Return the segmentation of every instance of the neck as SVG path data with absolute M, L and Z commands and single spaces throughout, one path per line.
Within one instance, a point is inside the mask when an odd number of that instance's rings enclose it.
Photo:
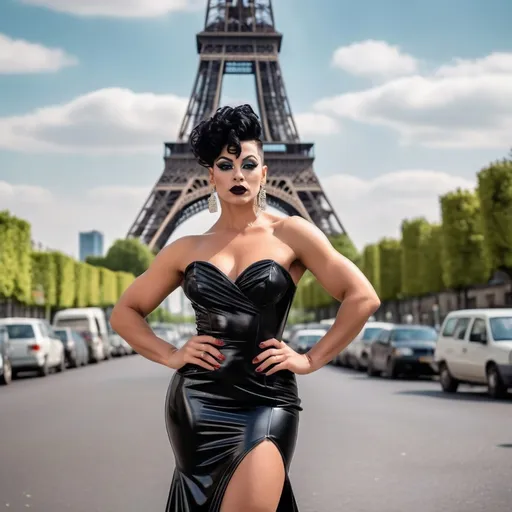
M 252 204 L 242 205 L 244 206 L 228 204 L 221 204 L 221 214 L 216 224 L 217 227 L 223 230 L 238 231 L 242 231 L 255 224 L 260 214 L 256 214 Z

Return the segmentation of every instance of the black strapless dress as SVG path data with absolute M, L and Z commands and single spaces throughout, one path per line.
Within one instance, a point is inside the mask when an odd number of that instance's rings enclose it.
M 296 288 L 289 272 L 274 260 L 267 259 L 252 263 L 234 281 L 208 261 L 194 261 L 185 269 L 183 287 L 195 310 L 198 334 L 210 335 L 225 342 L 225 346 L 219 348 L 226 358 L 218 370 L 210 371 L 195 365 L 188 364 L 175 373 L 170 383 L 165 404 L 166 426 L 175 457 L 175 469 L 165 512 L 219 512 L 226 488 L 237 467 L 249 451 L 265 440 L 273 442 L 282 456 L 286 472 L 286 478 L 277 512 L 298 512 L 288 474 L 297 439 L 300 406 L 295 375 L 288 370 L 280 371 L 268 377 L 256 372 L 252 359 L 262 352 L 259 343 L 270 338 L 281 338 Z

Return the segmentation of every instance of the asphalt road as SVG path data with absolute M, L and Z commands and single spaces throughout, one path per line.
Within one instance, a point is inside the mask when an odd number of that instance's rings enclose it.
M 299 441 L 292 466 L 291 477 L 301 512 L 509 512 L 512 504 L 512 400 L 490 401 L 482 388 L 464 389 L 453 397 L 441 394 L 438 383 L 430 381 L 371 379 L 365 375 L 333 367 L 327 367 L 314 374 L 298 378 L 303 404 Z M 42 378 L 21 378 L 0 391 L 0 510 L 51 512 L 163 512 L 173 467 L 173 455 L 167 439 L 163 417 L 163 403 L 171 372 L 136 355 Z

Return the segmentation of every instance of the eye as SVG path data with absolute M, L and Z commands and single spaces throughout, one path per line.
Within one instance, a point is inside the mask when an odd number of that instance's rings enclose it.
M 257 167 L 257 164 L 254 162 L 248 162 L 244 164 L 244 168 L 252 170 L 253 169 Z
M 219 165 L 218 163 L 218 168 L 223 171 L 226 171 L 232 169 L 232 165 L 227 163 L 220 163 Z

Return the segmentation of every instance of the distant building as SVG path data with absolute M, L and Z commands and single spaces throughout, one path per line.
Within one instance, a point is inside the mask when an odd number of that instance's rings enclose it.
M 88 232 L 83 232 L 79 233 L 79 253 L 80 261 L 85 261 L 87 256 L 103 256 L 104 252 L 103 245 L 103 234 L 97 231 L 92 231 Z

